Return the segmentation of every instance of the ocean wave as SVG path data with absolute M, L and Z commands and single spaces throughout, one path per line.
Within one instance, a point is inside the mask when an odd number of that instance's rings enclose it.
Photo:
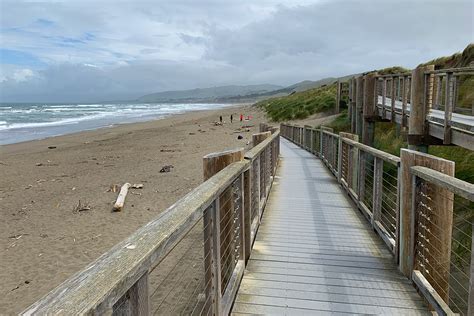
M 87 116 L 71 118 L 64 119 L 56 121 L 46 122 L 42 122 L 20 123 L 15 123 L 0 127 L 3 130 L 7 129 L 11 130 L 16 129 L 37 128 L 55 126 L 60 126 L 64 125 L 77 124 L 83 121 L 98 119 L 107 116 L 107 113 L 102 113 L 98 114 L 92 115 Z
M 75 106 L 79 107 L 102 107 L 105 105 L 101 104 L 79 104 Z
M 25 129 L 35 131 L 34 135 L 40 135 L 36 133 L 50 133 L 53 135 L 58 132 L 58 127 L 65 126 L 64 130 L 78 131 L 86 129 L 95 128 L 117 124 L 161 118 L 165 116 L 191 111 L 223 108 L 227 105 L 219 104 L 186 104 L 132 103 L 130 104 L 58 104 L 53 105 L 43 104 L 36 108 L 30 106 L 21 108 L 9 107 L 0 107 L 2 115 L 5 113 L 9 116 L 2 119 L 8 119 L 0 121 L 0 131 L 3 133 L 9 133 L 23 135 Z M 81 125 L 77 125 L 84 121 L 88 122 Z M 51 126 L 51 132 L 47 129 Z
M 60 107 L 62 108 L 57 107 L 55 108 L 45 108 L 41 110 L 44 112 L 70 112 L 74 111 L 80 113 L 84 111 L 84 110 L 79 109 L 75 108 L 67 107 Z

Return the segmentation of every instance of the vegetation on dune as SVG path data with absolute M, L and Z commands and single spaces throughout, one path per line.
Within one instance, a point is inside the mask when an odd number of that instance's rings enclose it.
M 435 69 L 442 69 L 453 68 L 464 67 L 468 66 L 473 63 L 474 59 L 474 43 L 468 45 L 462 52 L 456 53 L 450 56 L 442 57 L 432 60 L 422 64 L 423 65 L 435 65 Z
M 272 120 L 277 122 L 286 120 L 299 119 L 303 119 L 311 115 L 316 113 L 329 111 L 335 109 L 336 99 L 336 84 L 332 82 L 332 84 L 325 86 L 300 92 L 295 92 L 288 96 L 269 99 L 258 102 L 255 105 L 265 110 Z
M 394 67 L 390 67 L 378 70 L 377 71 L 378 74 L 382 75 L 397 74 L 409 72 L 410 70 L 406 68 L 399 66 L 392 66 Z
M 351 126 L 347 108 L 346 109 L 342 111 L 340 115 L 335 118 L 328 126 L 329 127 L 333 128 L 333 129 L 335 133 L 344 132 L 350 132 Z

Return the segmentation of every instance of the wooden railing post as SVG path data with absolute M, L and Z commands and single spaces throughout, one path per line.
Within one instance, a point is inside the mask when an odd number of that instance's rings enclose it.
M 406 110 L 408 99 L 408 76 L 403 76 L 402 89 L 402 107 L 401 122 L 402 130 L 404 130 L 405 129 L 407 125 L 407 121 Z
M 251 248 L 252 240 L 251 235 L 252 223 L 252 219 L 251 212 L 252 214 L 251 195 L 252 182 L 251 172 L 250 168 L 243 173 L 244 181 L 243 196 L 244 202 L 244 221 L 243 225 L 244 225 L 243 235 L 245 236 L 243 246 L 244 244 L 245 263 L 247 263 L 250 257 Z
M 337 84 L 337 91 L 336 100 L 335 113 L 339 113 L 340 111 L 341 93 L 341 84 L 342 84 L 338 79 Z
M 453 108 L 454 93 L 453 84 L 453 72 L 447 72 L 446 75 L 445 94 L 445 98 L 444 121 L 444 133 L 443 144 L 451 144 L 451 123 Z
M 374 162 L 373 185 L 373 208 L 372 225 L 374 228 L 376 221 L 381 221 L 382 201 L 383 176 L 383 160 L 375 156 Z
M 376 108 L 376 100 L 377 96 L 376 89 L 376 73 L 370 73 L 364 76 L 364 86 L 363 109 L 363 117 L 364 115 L 363 126 L 362 141 L 365 145 L 373 146 L 375 124 L 374 120 Z
M 323 142 L 324 138 L 323 140 L 324 135 L 322 127 L 320 127 L 320 158 L 322 159 L 324 154 L 323 151 Z
M 221 273 L 222 269 L 221 263 L 221 256 L 220 235 L 221 231 L 220 226 L 220 202 L 218 197 L 214 202 L 213 206 L 210 210 L 211 212 L 210 217 L 211 221 L 209 224 L 212 228 L 212 236 L 205 236 L 204 240 L 208 240 L 207 243 L 211 243 L 212 250 L 209 252 L 213 255 L 207 259 L 205 263 L 205 271 L 208 264 L 211 266 L 210 273 L 210 279 L 205 279 L 206 289 L 206 294 L 213 296 L 212 309 L 214 315 L 221 315 L 222 287 Z M 206 250 L 206 243 L 204 246 Z M 207 223 L 203 224 L 207 226 Z
M 400 270 L 406 277 L 411 278 L 414 261 L 414 230 L 415 216 L 413 206 L 414 202 L 412 176 L 410 170 L 411 166 L 424 166 L 454 177 L 454 162 L 416 151 L 402 148 L 400 157 L 401 159 L 401 186 L 400 190 L 401 194 L 400 222 L 399 259 Z M 452 204 L 450 209 L 445 209 L 445 214 L 438 215 L 447 220 L 442 223 L 441 227 L 446 227 L 446 234 L 450 234 L 452 225 Z M 439 197 L 435 197 L 432 201 L 439 203 L 444 203 L 437 199 L 446 196 L 443 194 L 439 194 Z M 445 240 L 452 237 L 451 236 L 439 236 L 440 240 Z M 451 213 L 451 221 L 445 217 L 447 213 Z M 446 248 L 438 250 L 442 253 L 446 253 Z M 449 208 L 448 204 L 445 208 Z
M 222 196 L 217 198 L 210 214 L 205 213 L 203 227 L 213 227 L 212 231 L 204 229 L 204 245 L 205 271 L 210 271 L 205 275 L 206 295 L 214 295 L 215 300 L 213 305 L 213 309 L 216 315 L 220 315 L 221 301 L 222 296 L 221 293 L 221 266 L 220 257 L 221 248 L 226 249 L 228 242 L 221 245 L 220 236 L 220 230 L 221 218 L 226 218 L 228 222 L 233 218 L 222 213 L 224 210 L 220 208 L 220 198 L 229 199 L 231 198 Z M 227 151 L 209 154 L 203 157 L 203 177 L 205 181 L 232 163 L 244 160 L 244 149 L 240 148 Z M 207 256 L 208 253 L 212 253 L 214 256 Z M 207 267 L 212 267 L 212 269 L 207 269 Z M 229 223 L 223 223 L 225 226 Z M 247 256 L 243 253 L 243 257 Z
M 385 115 L 386 111 L 385 107 L 386 103 L 387 87 L 387 79 L 388 78 L 384 77 L 382 79 L 382 119 L 385 119 Z
M 364 91 L 364 77 L 362 76 L 358 76 L 355 81 L 355 89 L 354 87 L 355 93 L 354 111 L 355 119 L 355 130 L 352 132 L 356 134 L 361 138 L 362 137 L 363 125 L 363 117 L 362 113 L 363 113 Z
M 426 127 L 425 125 L 426 121 L 425 104 L 426 100 L 425 79 L 425 72 L 434 70 L 434 65 L 424 66 L 418 67 L 412 71 L 411 87 L 410 114 L 408 124 L 408 144 L 410 149 L 423 152 L 427 152 L 427 146 L 425 140 Z
M 149 275 L 147 271 L 128 291 L 128 295 L 123 297 L 127 300 L 124 302 L 119 302 L 120 308 L 120 315 L 124 315 L 149 316 L 149 290 L 148 277 Z M 97 311 L 98 314 L 102 314 L 102 312 Z
M 304 133 L 302 134 L 304 135 L 303 146 L 304 149 L 308 150 L 309 148 L 308 143 L 309 145 L 310 138 L 308 134 L 309 130 L 310 130 L 311 126 L 307 125 L 304 125 L 303 128 Z
M 357 120 L 356 103 L 356 79 L 354 76 L 349 82 L 349 106 L 348 104 L 349 109 L 351 126 L 351 132 L 353 133 L 357 133 L 356 120 Z
M 395 81 L 395 77 L 390 77 L 392 78 L 391 83 L 391 122 L 395 122 L 396 113 L 395 112 L 396 94 L 396 88 Z
M 349 146 L 342 141 L 343 138 L 347 138 L 354 141 L 358 142 L 359 137 L 355 134 L 343 132 L 340 132 L 339 135 L 340 144 L 339 151 L 340 155 L 339 156 L 339 161 L 338 168 L 340 172 L 338 180 L 341 182 L 342 174 L 342 158 L 346 150 L 347 152 L 347 179 L 345 179 L 346 183 L 349 188 L 353 188 L 354 186 L 353 182 L 354 176 L 354 172 L 357 172 L 357 168 L 354 167 L 355 156 L 357 152 L 357 148 Z
M 337 147 L 338 145 L 338 160 L 337 171 L 338 169 L 337 175 L 337 179 L 339 183 L 341 183 L 342 173 L 342 163 L 343 147 L 342 138 L 340 135 L 338 141 Z
M 366 169 L 365 164 L 366 166 L 366 160 L 365 162 L 366 157 L 365 152 L 359 149 L 358 154 L 358 164 L 359 164 L 358 168 L 359 172 L 358 181 L 358 193 L 357 191 L 359 201 L 364 201 L 365 197 L 365 189 L 366 173 Z
M 300 131 L 300 135 L 299 144 L 300 146 L 304 146 L 304 129 L 303 127 L 299 127 Z
M 254 147 L 266 139 L 270 137 L 271 137 L 271 132 L 267 131 L 268 132 L 263 132 L 257 133 L 252 135 L 252 146 Z

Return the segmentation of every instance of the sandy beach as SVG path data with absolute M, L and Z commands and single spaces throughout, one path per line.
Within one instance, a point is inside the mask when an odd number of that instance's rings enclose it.
M 177 200 L 202 182 L 202 157 L 209 153 L 237 147 L 249 148 L 252 133 L 258 132 L 258 124 L 266 120 L 262 112 L 248 105 L 220 110 L 193 112 L 149 122 L 129 124 L 24 143 L 0 146 L 0 219 L 0 314 L 15 314 L 21 311 L 137 229 L 157 216 Z M 112 207 L 118 193 L 110 189 L 114 185 L 120 185 L 126 182 L 143 184 L 143 189 L 135 190 L 127 196 L 126 205 L 122 212 L 112 212 Z M 238 122 L 239 113 L 253 116 L 251 121 Z M 213 125 L 222 114 L 226 124 L 219 126 Z M 164 165 L 172 165 L 171 172 L 159 173 Z M 251 125 L 249 132 L 240 130 L 241 125 Z M 84 211 L 74 210 L 79 203 L 86 206 Z M 234 123 L 230 123 L 228 117 L 234 113 Z M 244 139 L 238 140 L 237 135 L 242 135 Z

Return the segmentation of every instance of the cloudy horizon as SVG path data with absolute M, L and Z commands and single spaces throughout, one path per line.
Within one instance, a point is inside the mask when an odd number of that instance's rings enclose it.
M 287 86 L 300 81 L 342 76 L 396 65 L 412 68 L 422 62 L 461 51 L 470 43 L 474 42 L 474 5 L 471 0 L 437 1 L 417 0 L 409 1 L 341 0 L 219 1 L 215 0 L 203 1 L 182 0 L 174 1 L 14 1 L 1 1 L 0 59 L 0 102 L 86 102 L 135 99 L 147 93 L 226 85 L 273 84 Z

